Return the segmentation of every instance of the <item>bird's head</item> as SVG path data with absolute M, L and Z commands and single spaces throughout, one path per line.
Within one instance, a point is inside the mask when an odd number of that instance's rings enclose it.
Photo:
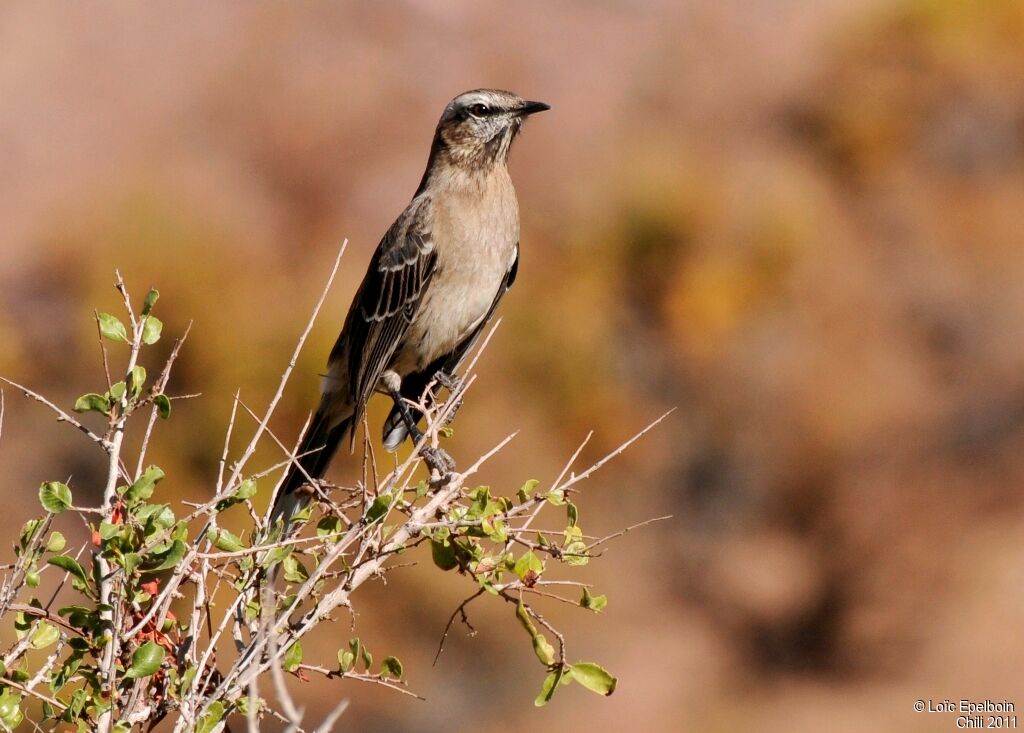
M 510 92 L 490 89 L 480 89 L 463 93 L 452 100 L 446 107 L 437 126 L 435 144 L 446 149 L 450 161 L 460 166 L 485 167 L 497 162 L 506 162 L 511 141 L 519 132 L 526 117 L 551 108 L 545 103 L 525 100 Z

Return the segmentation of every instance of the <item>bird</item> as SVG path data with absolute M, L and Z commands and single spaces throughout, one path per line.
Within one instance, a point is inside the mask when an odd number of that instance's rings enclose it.
M 277 492 L 270 526 L 281 520 L 287 532 L 292 517 L 310 501 L 310 481 L 322 478 L 344 437 L 350 436 L 350 450 L 354 450 L 355 431 L 374 392 L 390 395 L 394 404 L 383 425 L 383 445 L 393 452 L 410 436 L 420 439 L 417 421 L 423 416 L 404 401 L 417 401 L 435 378 L 451 388 L 460 365 L 516 279 L 519 260 L 519 206 L 507 165 L 511 145 L 528 117 L 551 107 L 499 89 L 476 89 L 459 94 L 447 104 L 436 126 L 425 171 L 412 199 L 380 240 L 329 357 L 318 407 Z

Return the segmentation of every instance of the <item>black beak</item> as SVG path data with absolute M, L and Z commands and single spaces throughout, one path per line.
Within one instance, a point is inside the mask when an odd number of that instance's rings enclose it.
M 516 114 L 520 116 L 526 116 L 551 109 L 550 105 L 542 102 L 534 101 L 526 101 L 516 110 Z

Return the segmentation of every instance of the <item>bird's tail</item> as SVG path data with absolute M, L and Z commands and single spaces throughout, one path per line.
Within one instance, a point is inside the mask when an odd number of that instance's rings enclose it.
M 383 444 L 386 450 L 390 452 L 396 451 L 406 439 L 409 435 L 409 430 L 402 416 L 401 410 L 395 405 L 386 419 L 383 430 Z M 409 412 L 414 422 L 418 422 L 422 415 L 420 411 L 410 407 Z
M 285 524 L 282 536 L 288 535 L 290 519 L 310 502 L 310 493 L 298 491 L 309 482 L 309 479 L 321 479 L 328 467 L 332 458 L 345 435 L 352 425 L 352 416 L 347 417 L 336 423 L 323 405 L 317 412 L 304 437 L 297 453 L 296 463 L 290 465 L 278 492 L 270 519 L 271 528 L 280 518 Z

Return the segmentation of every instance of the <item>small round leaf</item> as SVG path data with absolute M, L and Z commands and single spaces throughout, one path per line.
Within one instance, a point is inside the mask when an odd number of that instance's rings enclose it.
M 68 510 L 72 505 L 72 496 L 70 488 L 66 485 L 60 482 L 46 482 L 41 485 L 39 492 L 39 497 L 42 507 L 47 511 L 56 514 Z
M 97 317 L 102 336 L 113 341 L 128 342 L 127 330 L 124 325 L 119 319 L 112 315 L 107 313 L 99 313 Z
M 164 648 L 152 641 L 147 641 L 134 651 L 132 657 L 131 664 L 125 675 L 126 678 L 142 678 L 150 676 L 159 670 L 165 654 Z

